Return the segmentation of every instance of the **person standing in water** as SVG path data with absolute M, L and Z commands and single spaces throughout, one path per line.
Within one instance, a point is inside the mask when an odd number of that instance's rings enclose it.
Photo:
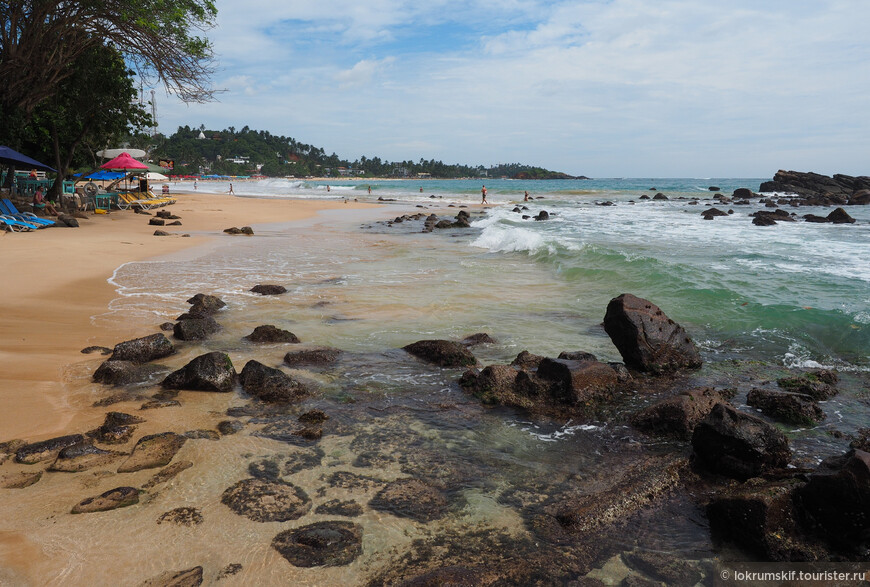
M 524 196 L 524 202 L 526 202 L 530 201 L 529 191 L 525 191 Z
M 482 196 L 482 200 L 481 204 L 488 204 L 487 197 L 487 190 L 485 186 L 486 185 L 483 185 L 481 191 Z

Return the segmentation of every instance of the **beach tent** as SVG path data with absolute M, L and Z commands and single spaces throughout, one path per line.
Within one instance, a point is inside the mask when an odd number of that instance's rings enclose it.
M 0 146 L 0 162 L 19 167 L 24 168 L 36 169 L 46 171 L 57 172 L 54 168 L 41 163 L 6 146 Z
M 129 155 L 135 158 L 138 157 L 146 157 L 146 151 L 139 149 L 130 149 L 118 148 L 116 149 L 107 149 L 96 152 L 96 155 L 101 158 L 110 159 L 114 158 L 126 152 Z
M 150 181 L 165 181 L 169 179 L 169 178 L 161 173 L 156 172 L 152 171 L 146 172 L 146 178 Z

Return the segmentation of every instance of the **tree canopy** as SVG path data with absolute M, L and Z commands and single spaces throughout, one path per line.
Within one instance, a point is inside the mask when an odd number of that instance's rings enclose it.
M 210 87 L 212 50 L 210 42 L 198 34 L 213 27 L 216 9 L 212 0 L 78 0 L 3 0 L 0 4 L 0 102 L 0 115 L 20 110 L 29 116 L 40 103 L 54 95 L 63 81 L 76 73 L 72 65 L 86 52 L 102 46 L 115 48 L 146 82 L 159 81 L 185 101 L 207 101 L 214 93 Z

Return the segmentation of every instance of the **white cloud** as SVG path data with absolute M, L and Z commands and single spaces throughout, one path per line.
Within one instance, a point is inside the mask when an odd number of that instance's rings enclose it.
M 769 176 L 780 167 L 865 174 L 870 123 L 864 115 L 870 105 L 870 43 L 863 31 L 870 18 L 870 4 L 859 0 L 785 1 L 625 0 L 542 3 L 515 0 L 408 2 L 404 0 L 375 0 L 364 5 L 346 0 L 323 2 L 253 0 L 224 2 L 214 39 L 229 89 L 218 104 L 190 107 L 167 106 L 161 117 L 168 127 L 203 122 L 209 127 L 249 126 L 295 137 L 352 159 L 362 154 L 390 159 L 434 158 L 469 164 L 520 161 L 587 175 L 742 175 Z

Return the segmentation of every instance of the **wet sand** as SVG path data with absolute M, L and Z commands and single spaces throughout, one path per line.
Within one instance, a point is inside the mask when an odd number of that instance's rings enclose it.
M 78 363 L 93 359 L 94 355 L 81 354 L 81 349 L 91 345 L 113 346 L 117 342 L 144 335 L 120 322 L 109 327 L 93 324 L 92 317 L 104 312 L 115 295 L 114 287 L 107 281 L 120 265 L 176 252 L 202 244 L 216 238 L 249 238 L 222 234 L 225 228 L 251 226 L 256 230 L 258 224 L 296 221 L 311 217 L 321 210 L 370 207 L 370 204 L 269 199 L 240 198 L 219 194 L 195 193 L 174 194 L 178 203 L 165 208 L 181 218 L 182 226 L 161 227 L 148 225 L 149 217 L 129 211 L 114 211 L 107 215 L 88 214 L 88 219 L 80 219 L 80 228 L 50 228 L 28 233 L 5 233 L 0 236 L 0 298 L 3 302 L 0 324 L 0 393 L 0 441 L 23 438 L 31 442 L 65 433 L 72 429 L 85 429 L 103 418 L 105 410 L 73 409 L 64 391 L 64 373 Z M 173 236 L 155 237 L 155 229 L 163 229 Z

